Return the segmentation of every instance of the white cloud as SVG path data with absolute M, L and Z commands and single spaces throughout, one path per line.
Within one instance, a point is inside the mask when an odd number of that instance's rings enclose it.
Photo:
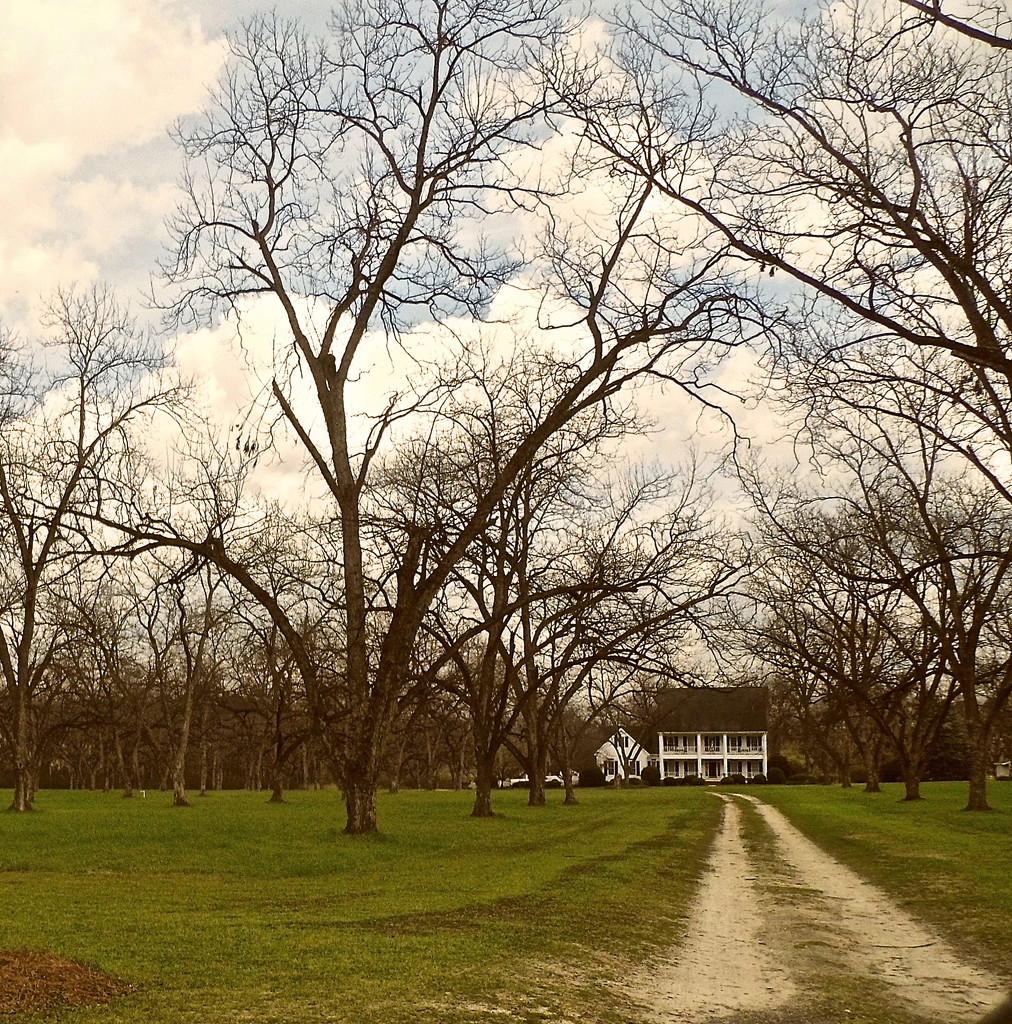
M 0 37 L 4 37 L 5 59 L 0 75 L 0 92 L 6 97 L 5 134 L 35 144 L 58 140 L 80 155 L 101 152 L 111 145 L 138 144 L 161 132 L 170 119 L 196 105 L 224 56 L 221 43 L 202 40 L 197 22 L 180 23 L 167 16 L 165 5 L 152 0 L 37 0 L 7 0 L 0 11 Z
M 88 161 L 121 158 L 133 148 L 162 136 L 171 121 L 199 106 L 225 55 L 221 40 L 204 40 L 197 20 L 183 17 L 171 4 L 150 0 L 7 0 L 0 7 L 0 37 L 5 43 L 0 82 L 3 110 L 0 120 L 0 159 L 5 169 L 5 186 L 0 198 L 0 310 L 23 309 L 62 282 L 94 279 L 102 274 L 100 257 L 133 236 L 155 236 L 171 202 L 168 184 L 177 177 L 174 164 L 161 169 L 165 183 L 136 185 L 123 173 L 119 179 L 88 169 Z

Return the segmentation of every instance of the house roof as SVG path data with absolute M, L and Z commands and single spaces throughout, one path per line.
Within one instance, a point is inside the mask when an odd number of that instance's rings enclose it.
M 731 688 L 696 687 L 670 691 L 659 698 L 655 725 L 656 731 L 696 733 L 709 732 L 755 732 L 767 730 L 767 688 L 750 686 Z

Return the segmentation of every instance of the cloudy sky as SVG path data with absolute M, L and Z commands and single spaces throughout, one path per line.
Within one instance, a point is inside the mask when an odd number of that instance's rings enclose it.
M 180 163 L 165 133 L 175 118 L 200 108 L 207 85 L 215 79 L 224 57 L 223 29 L 240 14 L 239 5 L 222 2 L 141 0 L 5 0 L 0 6 L 0 33 L 5 55 L 0 70 L 0 155 L 5 171 L 4 189 L 0 193 L 0 314 L 16 327 L 28 328 L 41 297 L 60 284 L 107 281 L 129 292 L 141 289 L 158 254 L 163 218 L 172 205 Z
M 0 5 L 0 33 L 5 56 L 0 68 L 0 156 L 6 175 L 0 197 L 0 319 L 30 338 L 40 304 L 59 285 L 107 282 L 138 307 L 162 249 L 164 217 L 173 209 L 182 159 L 166 133 L 176 119 L 200 109 L 225 60 L 224 32 L 263 6 L 248 0 L 4 0 Z M 244 398 L 228 371 L 235 363 L 208 332 L 172 342 L 186 371 L 205 377 L 226 418 L 228 406 Z M 674 461 L 692 430 L 693 410 L 683 408 L 642 456 Z M 323 26 L 329 6 L 313 0 L 286 0 L 283 13 Z M 738 410 L 746 432 L 764 433 L 767 413 Z M 726 371 L 732 386 L 753 371 L 744 355 Z M 657 407 L 672 408 L 670 396 Z

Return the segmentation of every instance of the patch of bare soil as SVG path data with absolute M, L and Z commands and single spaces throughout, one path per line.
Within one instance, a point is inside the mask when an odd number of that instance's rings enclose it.
M 130 992 L 134 986 L 82 963 L 53 953 L 22 950 L 0 950 L 0 1016 L 34 1012 L 60 1005 L 80 1005 L 102 1003 Z
M 826 976 L 864 983 L 865 992 L 902 1012 L 937 1021 L 975 1021 L 1004 998 L 1007 989 L 999 979 L 970 964 L 936 934 L 869 883 L 828 855 L 792 826 L 778 811 L 751 797 L 740 796 L 755 807 L 769 831 L 766 846 L 750 844 L 745 832 L 741 804 L 723 793 L 724 816 L 681 947 L 631 981 L 629 996 L 646 1010 L 649 1019 L 667 1024 L 692 1024 L 726 1017 L 793 1021 L 823 986 Z
M 632 993 L 661 1021 L 693 1022 L 710 1017 L 728 1016 L 738 1010 L 764 1010 L 781 1006 L 795 996 L 795 985 L 788 968 L 770 951 L 764 927 L 771 900 L 756 883 L 756 876 L 742 840 L 741 810 L 734 802 L 725 801 L 722 827 L 715 838 L 707 868 L 687 925 L 685 943 L 670 961 L 655 965 L 648 973 L 633 979 Z

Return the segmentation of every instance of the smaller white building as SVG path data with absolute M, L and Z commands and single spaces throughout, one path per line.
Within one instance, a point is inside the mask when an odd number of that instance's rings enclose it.
M 651 759 L 650 755 L 640 742 L 622 727 L 617 732 L 607 739 L 598 749 L 595 755 L 595 761 L 602 770 L 607 782 L 614 782 L 616 778 L 624 780 L 641 775 L 643 770 Z

